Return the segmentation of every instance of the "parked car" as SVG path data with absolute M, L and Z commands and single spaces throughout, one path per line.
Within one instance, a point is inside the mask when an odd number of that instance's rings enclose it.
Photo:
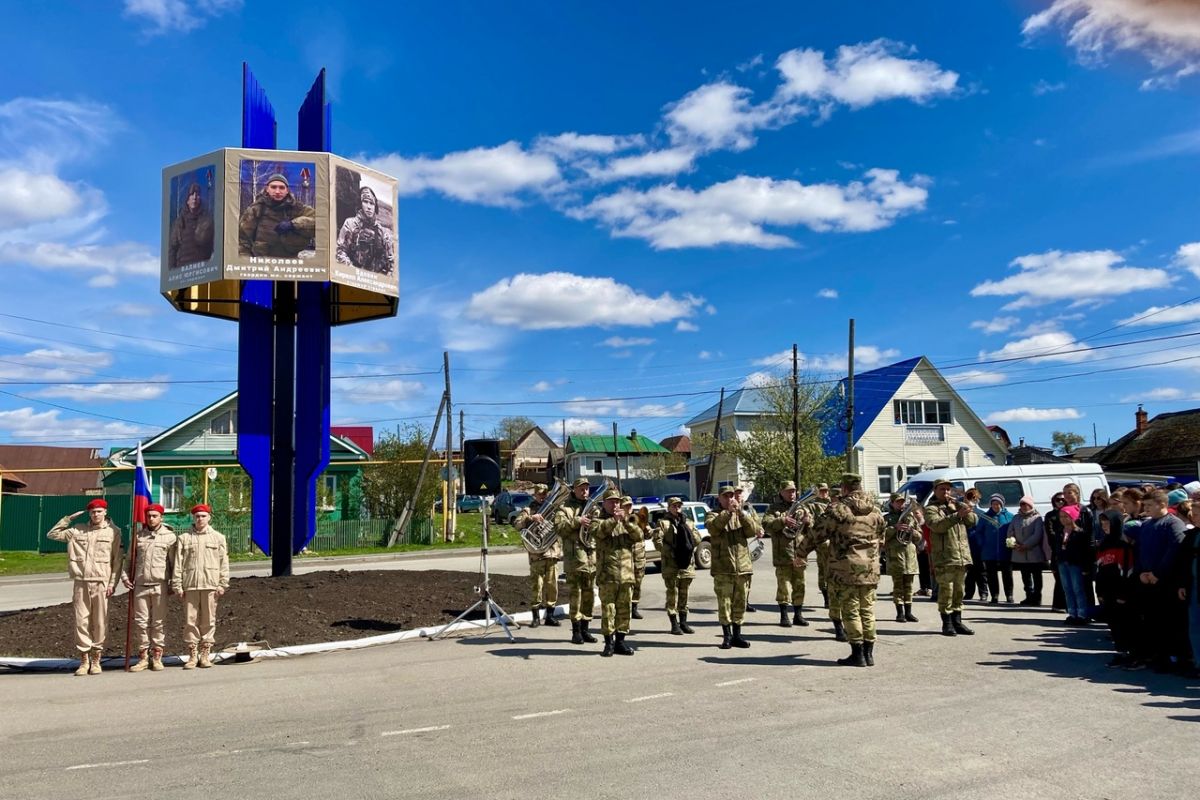
M 695 559 L 697 567 L 705 570 L 710 568 L 712 559 L 709 538 L 705 525 L 705 520 L 709 510 L 703 503 L 688 501 L 683 504 L 682 513 L 692 521 L 701 537 L 701 545 L 696 549 Z M 665 504 L 660 502 L 645 504 L 635 504 L 633 510 L 636 514 L 642 506 L 648 509 L 650 524 L 654 526 L 669 513 Z M 658 563 L 661 559 L 661 555 L 654 546 L 652 539 L 647 539 L 646 544 L 646 557 L 648 563 L 653 562 Z
M 479 496 L 469 495 L 464 495 L 457 498 L 457 510 L 459 513 L 476 512 L 481 512 L 483 505 L 483 498 Z
M 1068 483 L 1075 483 L 1080 487 L 1082 499 L 1085 503 L 1095 489 L 1110 489 L 1100 464 L 1087 463 L 1069 464 L 1070 463 L 1020 466 L 1015 465 L 936 469 L 914 475 L 900 487 L 900 492 L 914 495 L 920 504 L 928 504 L 935 480 L 949 480 L 956 489 L 978 488 L 985 502 L 992 494 L 1001 494 L 1005 499 L 1005 507 L 1016 512 L 1021 496 L 1033 497 L 1038 513 L 1043 514 L 1051 509 L 1050 499 Z
M 533 499 L 531 494 L 524 492 L 503 491 L 496 499 L 492 507 L 493 520 L 497 523 L 510 524 L 515 515 L 525 508 L 529 506 Z
M 770 510 L 770 503 L 754 502 L 749 505 L 760 518 Z

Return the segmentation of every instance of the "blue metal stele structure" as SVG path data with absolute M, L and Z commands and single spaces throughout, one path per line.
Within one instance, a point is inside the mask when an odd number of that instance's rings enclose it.
M 257 546 L 271 555 L 273 576 L 291 575 L 292 559 L 316 534 L 317 483 L 329 460 L 330 398 L 330 339 L 332 326 L 395 316 L 398 303 L 397 180 L 331 154 L 331 106 L 326 97 L 325 69 L 319 73 L 298 112 L 298 150 L 278 151 L 276 113 L 260 84 L 243 63 L 242 148 L 218 151 L 164 169 L 162 293 L 179 311 L 236 320 L 239 326 L 238 387 L 238 459 L 252 481 L 252 537 Z

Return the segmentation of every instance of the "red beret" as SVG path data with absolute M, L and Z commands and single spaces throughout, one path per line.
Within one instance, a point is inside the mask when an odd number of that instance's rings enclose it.
M 197 504 L 191 508 L 191 513 L 193 514 L 201 512 L 211 513 L 211 507 L 206 504 Z
M 157 512 L 160 514 L 164 514 L 166 509 L 160 504 L 155 503 L 147 506 L 146 512 Z
M 99 508 L 107 509 L 108 505 L 105 499 L 94 499 L 88 503 L 86 507 L 88 511 Z

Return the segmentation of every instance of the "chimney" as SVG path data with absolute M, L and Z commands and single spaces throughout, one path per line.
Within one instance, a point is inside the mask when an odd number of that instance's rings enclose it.
M 1148 416 L 1140 403 L 1135 414 L 1135 432 L 1139 435 L 1144 432 L 1148 424 Z
M 1020 437 L 1019 440 L 1019 447 L 1023 447 L 1025 446 L 1025 442 L 1024 437 Z
M 630 433 L 628 437 L 630 440 L 636 442 L 638 439 L 636 428 L 632 428 Z

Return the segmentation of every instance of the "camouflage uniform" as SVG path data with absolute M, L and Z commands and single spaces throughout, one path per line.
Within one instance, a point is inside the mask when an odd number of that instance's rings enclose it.
M 696 573 L 694 554 L 701 544 L 701 538 L 691 521 L 681 515 L 677 518 L 669 515 L 659 521 L 653 532 L 654 544 L 661 556 L 660 567 L 666 590 L 665 608 L 672 625 L 671 633 L 689 633 L 694 631 L 687 625 L 689 590 Z M 691 541 L 691 553 L 683 567 L 679 566 L 676 559 L 676 537 L 684 530 Z
M 800 508 L 798 527 L 789 529 L 785 521 L 792 504 L 780 495 L 776 497 L 763 519 L 763 527 L 770 536 L 772 543 L 772 560 L 777 580 L 776 601 L 780 608 L 782 626 L 789 627 L 793 624 L 808 625 L 802 615 L 805 593 L 805 564 L 796 565 L 797 549 L 797 538 L 805 525 L 811 522 L 805 510 Z M 789 604 L 793 606 L 795 618 L 789 621 L 786 611 Z
M 645 540 L 651 536 L 651 529 L 642 529 L 639 522 L 631 516 L 631 520 L 638 529 L 639 536 L 635 538 L 632 549 L 634 562 L 634 576 L 631 617 L 635 619 L 643 618 L 638 609 L 640 601 L 642 583 L 646 572 L 646 557 Z M 632 515 L 632 499 L 625 495 L 622 499 L 622 506 L 626 508 L 626 512 Z
M 169 586 L 174 567 L 174 547 L 177 537 L 170 525 L 161 522 L 154 531 L 143 525 L 125 559 L 122 572 L 133 587 L 130 593 L 134 607 L 133 619 L 135 638 L 139 653 L 138 665 L 131 669 L 140 671 L 149 666 L 147 656 L 153 646 L 154 669 L 161 669 L 161 659 L 165 641 L 164 625 Z M 136 548 L 136 568 L 132 565 Z
M 593 525 L 596 546 L 597 582 L 602 604 L 602 632 L 606 637 L 616 634 L 629 634 L 634 576 L 634 564 L 633 543 L 642 539 L 643 534 L 639 525 L 627 516 L 620 520 L 602 509 Z
M 873 647 L 876 636 L 874 608 L 879 577 L 879 557 L 886 525 L 883 517 L 871 497 L 858 487 L 830 505 L 820 524 L 815 526 L 807 537 L 814 543 L 823 539 L 829 540 L 830 554 L 828 578 L 831 595 L 836 598 L 846 636 L 852 648 L 852 655 L 838 663 L 860 665 L 873 663 Z
M 75 675 L 94 674 L 101 672 L 100 663 L 107 631 L 108 600 L 120 577 L 121 554 L 122 550 L 121 529 L 106 518 L 94 526 L 90 520 L 74 525 L 70 515 L 62 518 L 47 534 L 47 539 L 67 543 L 68 573 L 73 582 L 72 603 L 75 621 L 75 645 L 80 654 L 81 664 Z
M 825 604 L 831 611 L 830 615 L 831 619 L 839 619 L 834 615 L 828 592 L 827 575 L 829 556 L 829 545 L 827 540 L 820 542 L 815 548 L 818 577 L 818 589 L 824 595 Z M 819 519 L 827 509 L 830 503 L 830 499 L 823 499 L 815 496 L 806 501 L 813 519 Z
M 544 608 L 545 623 L 552 625 L 558 624 L 553 615 L 558 599 L 557 566 L 562 557 L 563 550 L 561 540 L 556 538 L 554 544 L 544 552 L 540 554 L 527 551 L 529 560 L 532 619 L 532 626 L 539 625 L 539 612 Z M 519 532 L 533 523 L 532 517 L 540 511 L 544 501 L 534 500 L 531 504 L 521 511 L 514 521 L 514 526 Z
M 929 557 L 935 572 L 938 588 L 937 604 L 943 620 L 943 634 L 952 635 L 970 631 L 961 624 L 961 614 L 963 609 L 964 585 L 967 568 L 972 562 L 968 532 L 977 522 L 976 514 L 972 512 L 964 518 L 959 517 L 953 500 L 939 501 L 935 496 L 924 510 L 926 525 L 929 530 Z
M 239 255 L 243 257 L 263 257 L 296 258 L 300 252 L 310 247 L 315 235 L 316 223 L 316 212 L 312 207 L 301 203 L 291 192 L 279 202 L 273 201 L 264 190 L 242 214 L 239 223 Z M 276 226 L 289 220 L 294 228 L 288 233 L 276 233 Z
M 392 231 L 386 226 L 381 224 L 376 216 L 369 216 L 360 209 L 356 216 L 346 219 L 339 231 L 336 241 L 336 260 L 340 263 L 352 265 L 359 268 L 390 276 L 395 270 L 396 251 Z
M 892 580 L 892 598 L 897 611 L 896 621 L 917 621 L 912 612 L 914 578 L 918 573 L 918 549 L 915 542 L 920 540 L 921 534 L 919 528 L 907 534 L 898 532 L 896 528 L 903 510 L 889 510 L 885 515 L 886 528 L 885 535 L 885 549 L 888 573 Z
M 581 527 L 580 523 L 581 513 L 587 502 L 572 496 L 560 507 L 554 518 L 554 524 L 563 552 L 563 564 L 569 596 L 569 613 L 573 629 L 573 642 L 594 641 L 594 637 L 585 632 L 593 616 L 595 601 L 595 583 L 596 559 L 594 547 L 585 546 L 580 538 Z
M 748 643 L 742 644 L 740 630 L 745 613 L 747 588 L 753 567 L 746 540 L 755 538 L 761 530 L 755 518 L 742 509 L 736 512 L 726 509 L 706 517 L 706 528 L 709 534 L 712 557 L 711 571 L 718 608 L 719 620 L 725 635 L 721 648 L 726 648 L 732 643 L 748 647 Z M 733 638 L 729 638 L 731 625 Z

